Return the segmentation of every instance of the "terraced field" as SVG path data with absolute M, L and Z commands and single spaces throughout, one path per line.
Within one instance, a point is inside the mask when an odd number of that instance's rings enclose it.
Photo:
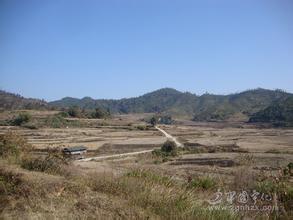
M 206 207 L 206 205 L 219 188 L 227 192 L 234 190 L 239 193 L 243 190 L 252 191 L 264 180 L 268 181 L 281 179 L 285 169 L 293 160 L 293 129 L 261 128 L 252 125 L 223 123 L 196 123 L 189 121 L 177 121 L 172 125 L 159 125 L 160 130 L 149 126 L 141 119 L 146 115 L 119 115 L 110 119 L 104 120 L 70 119 L 84 125 L 80 127 L 65 127 L 61 128 L 41 127 L 34 129 L 25 128 L 25 126 L 0 126 L 0 135 L 9 131 L 13 131 L 25 137 L 34 147 L 37 152 L 33 152 L 33 157 L 42 158 L 49 153 L 45 152 L 48 148 L 59 147 L 65 147 L 81 145 L 86 146 L 89 150 L 85 160 L 72 160 L 66 167 L 66 171 L 62 175 L 66 176 L 70 171 L 74 182 L 77 174 L 81 180 L 97 175 L 96 181 L 110 176 L 111 184 L 115 184 L 118 178 L 125 177 L 138 179 L 138 187 L 145 186 L 145 178 L 158 183 L 154 196 L 158 194 L 162 188 L 169 192 L 169 187 L 177 187 L 182 190 L 182 184 L 188 189 L 187 193 L 195 193 L 196 197 L 186 197 L 191 205 L 195 201 L 202 207 Z M 166 136 L 183 144 L 184 148 L 179 147 L 175 155 L 156 154 L 153 149 L 160 148 L 167 139 Z M 124 193 L 132 189 L 127 182 L 125 189 L 117 194 L 123 198 Z M 47 112 L 45 116 L 40 113 L 36 114 L 35 118 L 45 118 L 56 113 Z M 286 177 L 286 185 L 291 188 L 292 177 Z M 256 212 L 244 212 L 246 216 L 260 215 Z M 102 191 L 104 195 L 108 193 L 108 183 L 103 184 L 106 188 Z M 165 192 L 159 200 L 161 204 L 165 200 Z M 120 185 L 110 190 L 116 195 L 115 190 L 120 189 Z M 133 191 L 133 198 L 136 198 L 138 191 Z M 292 204 L 290 199 L 282 204 Z M 147 192 L 153 189 L 153 182 Z M 145 152 L 142 154 L 132 154 L 141 151 Z M 265 216 L 269 213 L 264 212 L 260 214 Z M 172 196 L 177 194 L 170 191 Z M 190 185 L 196 189 L 189 189 Z M 148 198 L 144 194 L 142 198 Z M 130 172 L 132 176 L 127 176 Z
M 61 147 L 79 145 L 83 145 L 87 147 L 91 150 L 96 150 L 102 146 L 106 144 L 113 145 L 149 145 L 160 144 L 164 142 L 165 138 L 161 134 L 161 133 L 155 130 L 143 131 L 137 131 L 129 130 L 122 128 L 113 127 L 109 126 L 110 127 L 98 128 L 82 128 L 84 129 L 76 128 L 59 129 L 51 128 L 44 128 L 36 130 L 25 129 L 21 128 L 9 127 L 0 127 L 1 133 L 4 133 L 8 130 L 17 132 L 27 138 L 28 142 L 32 144 L 36 149 L 43 149 L 49 147 Z

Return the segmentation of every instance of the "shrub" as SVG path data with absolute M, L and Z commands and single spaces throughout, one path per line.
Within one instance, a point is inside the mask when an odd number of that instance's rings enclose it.
M 161 148 L 161 151 L 164 152 L 169 153 L 176 152 L 176 148 L 177 148 L 175 143 L 173 141 L 167 140 L 163 145 Z
M 149 130 L 149 127 L 145 125 L 138 125 L 137 124 L 136 129 L 144 131 L 142 130 Z
M 275 196 L 281 206 L 283 206 L 286 211 L 291 213 L 290 215 L 292 214 L 293 202 L 293 188 L 291 184 L 285 181 L 280 180 L 282 181 L 276 180 L 268 179 L 258 183 L 256 188 L 258 192 L 266 194 L 266 195 Z
M 69 116 L 73 117 L 77 117 L 78 118 L 82 116 L 82 114 L 81 109 L 77 106 L 73 106 L 69 108 L 67 112 L 69 115 Z
M 40 120 L 38 119 L 35 119 L 31 120 L 28 122 L 22 125 L 22 127 L 30 129 L 38 129 L 40 125 Z
M 69 112 L 62 111 L 57 114 L 55 115 L 58 116 L 65 118 L 69 117 L 71 116 L 67 113 Z
M 21 136 L 17 134 L 12 132 L 8 132 L 8 133 L 1 135 L 0 136 L 0 157 L 9 157 L 11 156 L 17 158 L 22 154 L 27 152 L 31 150 L 32 148 L 32 146 L 31 145 L 27 143 L 26 139 L 25 139 Z
M 178 153 L 176 145 L 173 141 L 168 140 L 162 145 L 161 149 L 156 149 L 152 151 L 152 154 L 157 157 L 161 157 L 162 159 L 161 163 L 162 162 L 166 162 L 170 159 L 167 157 L 173 156 L 171 157 L 177 156 Z
M 29 122 L 31 118 L 31 115 L 27 113 L 20 113 L 18 116 L 11 121 L 11 124 L 15 126 L 20 126 L 25 123 Z
M 268 194 L 273 193 L 277 191 L 277 184 L 272 180 L 264 180 L 266 181 L 258 182 L 256 186 L 257 190 L 258 191 L 262 193 L 266 193 Z
M 163 116 L 159 116 L 159 120 L 158 120 L 160 124 L 164 124 L 169 125 L 173 123 L 173 120 L 171 116 L 169 115 L 161 115 Z
M 96 119 L 106 118 L 110 116 L 110 113 L 108 109 L 107 111 L 100 108 L 96 108 L 94 112 L 91 113 L 91 118 L 98 118 Z
M 64 167 L 68 162 L 63 156 L 60 150 L 58 149 L 48 149 L 48 153 L 49 154 L 44 157 L 34 157 L 30 155 L 24 158 L 21 162 L 21 167 L 26 169 L 35 171 L 44 172 L 52 174 L 62 174 L 64 170 L 63 169 Z
M 284 175 L 287 176 L 293 176 L 293 164 L 291 161 L 283 170 Z
M 145 119 L 143 120 L 149 123 L 153 126 L 155 126 L 157 124 L 164 124 L 169 125 L 173 123 L 174 122 L 171 116 L 169 115 L 165 115 L 157 114 L 151 117 L 152 118 Z
M 10 195 L 18 191 L 19 190 L 19 186 L 21 183 L 21 176 L 20 174 L 16 174 L 9 171 L 3 170 L 5 169 L 0 168 L 0 194 L 1 196 L 6 195 Z
M 52 116 L 48 116 L 45 121 L 45 125 L 49 127 L 56 128 L 61 128 L 66 126 L 67 124 L 67 123 L 66 119 L 65 119 L 59 115 L 54 115 Z
M 293 163 L 291 161 L 288 165 L 289 170 L 290 169 L 293 169 Z
M 156 125 L 158 122 L 157 116 L 156 118 L 155 116 L 151 118 L 150 121 L 150 122 L 152 126 L 156 126 Z
M 217 184 L 214 178 L 207 176 L 202 176 L 204 177 L 200 177 L 193 180 L 191 180 L 190 184 L 189 182 L 189 187 L 200 188 L 204 190 L 212 189 L 216 187 Z

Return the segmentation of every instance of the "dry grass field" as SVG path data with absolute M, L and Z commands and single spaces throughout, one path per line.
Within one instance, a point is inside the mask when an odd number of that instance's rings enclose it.
M 291 168 L 287 165 L 293 162 L 293 129 L 261 128 L 241 123 L 196 123 L 188 121 L 179 121 L 173 125 L 159 126 L 185 146 L 183 149 L 178 149 L 175 154 L 150 153 L 111 159 L 86 161 L 74 160 L 64 164 L 59 161 L 58 170 L 45 169 L 39 170 L 22 162 L 14 162 L 5 158 L 1 158 L 0 179 L 1 186 L 0 214 L 1 218 L 34 218 L 38 219 L 51 218 L 86 219 L 90 218 L 133 219 L 225 219 L 292 218 L 293 194 Z M 51 148 L 83 145 L 89 149 L 87 157 L 132 152 L 161 147 L 166 140 L 165 136 L 153 127 L 148 127 L 141 119 L 148 115 L 119 115 L 107 120 L 85 119 L 77 119 L 83 126 L 70 126 L 61 128 L 43 127 L 31 129 L 20 126 L 0 126 L 0 133 L 4 135 L 11 131 L 22 137 L 33 146 L 34 152 L 44 152 Z M 224 196 L 234 191 L 238 197 L 244 191 L 248 193 L 259 192 L 259 197 L 256 201 L 249 197 L 245 204 L 235 199 L 232 210 L 230 202 L 224 201 Z M 57 112 L 30 112 L 36 118 L 44 118 Z M 222 201 L 216 206 L 210 204 L 217 192 L 221 192 Z M 0 119 L 11 118 L 11 113 L 3 112 Z M 259 208 L 247 210 L 246 205 Z M 270 197 L 267 201 L 261 195 Z

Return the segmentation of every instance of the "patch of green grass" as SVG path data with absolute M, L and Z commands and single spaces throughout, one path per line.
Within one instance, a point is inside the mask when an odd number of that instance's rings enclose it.
M 67 113 L 69 112 L 64 111 L 60 111 L 62 112 L 57 113 L 57 116 L 62 116 L 60 117 L 67 118 L 71 116 Z
M 269 178 L 261 182 L 259 182 L 258 181 L 256 190 L 261 193 L 272 196 L 272 198 L 275 197 L 278 202 L 279 206 L 283 206 L 284 210 L 286 210 L 287 214 L 287 215 L 292 216 L 293 214 L 293 185 L 291 181 L 290 183 L 290 176 L 289 178 L 290 173 L 286 173 L 282 176 L 278 178 Z
M 45 125 L 49 127 L 55 128 L 59 128 L 66 127 L 67 125 L 67 121 L 62 116 L 58 115 L 54 115 L 52 116 L 48 116 L 45 120 Z
M 256 186 L 257 186 L 257 191 L 263 193 L 273 193 L 277 191 L 277 187 L 276 183 L 271 180 L 264 180 L 266 181 L 258 182 Z
M 217 183 L 215 179 L 209 176 L 203 176 L 192 180 L 191 181 L 188 186 L 191 188 L 197 188 L 205 190 L 214 189 L 217 185 Z
M 39 122 L 40 126 L 44 127 L 57 128 L 74 127 L 81 127 L 90 126 L 86 124 L 86 123 L 79 120 L 70 120 L 63 117 L 58 114 L 50 116 L 49 116 L 42 121 Z
M 143 179 L 148 182 L 152 182 L 158 184 L 160 184 L 166 186 L 166 187 L 174 184 L 174 182 L 171 177 L 167 176 L 160 175 L 156 173 L 147 170 L 143 170 L 137 169 L 127 173 L 126 176 L 128 177 L 132 177 L 139 178 Z
M 196 147 L 190 146 L 184 146 L 183 150 L 182 151 L 183 154 L 198 154 L 207 152 L 207 149 L 201 146 L 194 146 Z

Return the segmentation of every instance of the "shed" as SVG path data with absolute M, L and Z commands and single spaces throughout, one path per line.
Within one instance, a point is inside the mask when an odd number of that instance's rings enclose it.
M 67 155 L 82 155 L 86 153 L 87 152 L 87 148 L 83 146 L 76 146 L 72 147 L 68 147 L 63 149 L 63 153 Z

